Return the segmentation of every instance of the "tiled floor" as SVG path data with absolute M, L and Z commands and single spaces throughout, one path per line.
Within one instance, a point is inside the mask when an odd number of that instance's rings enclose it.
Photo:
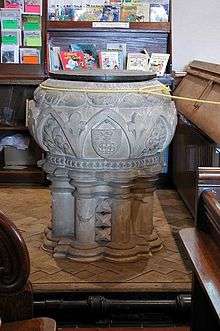
M 191 273 L 184 263 L 179 251 L 177 243 L 175 239 L 177 231 L 182 228 L 192 226 L 192 221 L 188 212 L 176 192 L 172 190 L 165 190 L 157 191 L 155 196 L 154 215 L 154 225 L 160 236 L 163 241 L 164 246 L 162 250 L 154 254 L 150 259 L 132 263 L 113 263 L 104 261 L 89 263 L 74 262 L 69 260 L 57 260 L 41 249 L 44 228 L 49 222 L 51 217 L 50 212 L 50 195 L 48 189 L 40 188 L 10 188 L 1 188 L 0 203 L 0 209 L 9 217 L 13 220 L 21 232 L 26 242 L 30 254 L 31 264 L 31 272 L 30 279 L 33 285 L 34 291 L 69 291 L 73 290 L 82 291 L 146 291 L 188 291 L 191 287 Z

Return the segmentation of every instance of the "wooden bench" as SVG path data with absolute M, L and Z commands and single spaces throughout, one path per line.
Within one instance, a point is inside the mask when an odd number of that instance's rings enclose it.
M 33 297 L 31 284 L 28 280 L 30 272 L 30 263 L 28 251 L 25 243 L 19 232 L 15 226 L 4 214 L 0 213 L 0 313 L 1 323 L 0 330 L 3 331 L 56 331 L 56 324 L 54 320 L 47 318 L 42 318 L 32 319 L 33 313 Z
M 199 168 L 198 177 L 197 192 L 198 200 L 196 218 L 196 228 L 185 229 L 180 231 L 180 236 L 186 251 L 192 263 L 193 273 L 192 306 L 192 331 L 215 331 L 220 330 L 220 168 Z

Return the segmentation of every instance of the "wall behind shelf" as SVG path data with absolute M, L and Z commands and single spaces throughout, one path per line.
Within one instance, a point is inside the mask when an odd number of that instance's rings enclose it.
M 220 29 L 220 0 L 214 0 L 209 1 L 205 0 L 187 0 L 183 1 L 173 0 L 172 3 L 172 47 L 173 69 L 181 71 L 192 61 L 195 59 L 209 62 L 220 63 L 220 45 L 219 41 Z

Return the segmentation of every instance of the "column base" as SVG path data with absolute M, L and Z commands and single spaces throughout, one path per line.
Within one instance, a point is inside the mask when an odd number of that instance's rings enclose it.
M 92 245 L 80 243 L 80 244 L 76 243 L 73 238 L 69 237 L 70 238 L 53 238 L 51 226 L 49 226 L 45 229 L 44 234 L 45 234 L 42 249 L 52 254 L 56 258 L 66 258 L 71 259 L 75 261 L 86 262 L 93 262 L 102 259 L 103 253 L 103 249 L 100 245 L 96 244 Z
M 137 246 L 131 249 L 125 249 L 123 250 L 119 248 L 106 247 L 105 249 L 105 253 L 104 254 L 103 259 L 107 261 L 122 262 L 120 263 L 129 262 L 135 262 L 143 258 L 148 258 L 152 255 L 151 254 L 149 249 L 146 244 L 145 251 L 140 251 L 139 247 Z
M 74 261 L 83 262 L 93 262 L 101 260 L 111 261 L 124 263 L 129 262 L 135 262 L 141 259 L 145 258 L 149 258 L 153 253 L 158 251 L 162 249 L 163 245 L 161 240 L 154 229 L 153 232 L 148 238 L 142 237 L 135 237 L 132 243 L 136 242 L 136 244 L 132 246 L 131 243 L 122 243 L 118 244 L 109 243 L 102 246 L 99 244 L 88 244 L 78 243 L 72 238 L 53 238 L 51 226 L 48 226 L 45 230 L 44 242 L 42 246 L 42 249 L 52 254 L 56 258 L 67 258 Z
M 149 243 L 150 247 L 150 251 L 153 253 L 159 251 L 163 248 L 163 243 L 156 231 L 155 228 L 150 236 Z

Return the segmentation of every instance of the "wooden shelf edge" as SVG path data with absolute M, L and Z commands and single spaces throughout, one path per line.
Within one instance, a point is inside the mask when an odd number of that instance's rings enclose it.
M 8 168 L 10 169 L 0 167 L 0 175 L 7 173 L 13 173 L 25 175 L 23 174 L 28 173 L 41 173 L 43 172 L 42 169 L 36 166 L 26 166 L 25 168 L 21 169 L 16 169 Z
M 22 80 L 23 81 L 31 81 L 35 82 L 36 81 L 40 81 L 44 80 L 45 76 L 44 71 L 44 66 L 40 64 L 38 65 L 19 64 L 11 63 L 13 64 L 8 64 L 0 63 L 0 84 L 6 80 L 11 82 L 12 83 L 17 83 Z
M 45 185 L 46 183 L 46 179 L 45 174 L 40 167 L 28 166 L 27 168 L 23 169 L 6 169 L 0 168 L 0 186 L 9 185 Z
M 94 29 L 109 29 L 107 30 L 116 29 L 124 29 L 122 28 L 93 28 L 92 25 L 93 22 L 87 21 L 48 21 L 47 24 L 47 31 L 52 31 L 80 29 L 87 29 L 85 28 Z M 127 29 L 128 31 L 133 29 L 140 30 L 146 30 L 171 33 L 170 32 L 171 30 L 171 26 L 170 22 L 130 22 L 130 27 Z
M 0 131 L 28 131 L 28 127 L 22 126 L 1 126 L 0 124 Z

